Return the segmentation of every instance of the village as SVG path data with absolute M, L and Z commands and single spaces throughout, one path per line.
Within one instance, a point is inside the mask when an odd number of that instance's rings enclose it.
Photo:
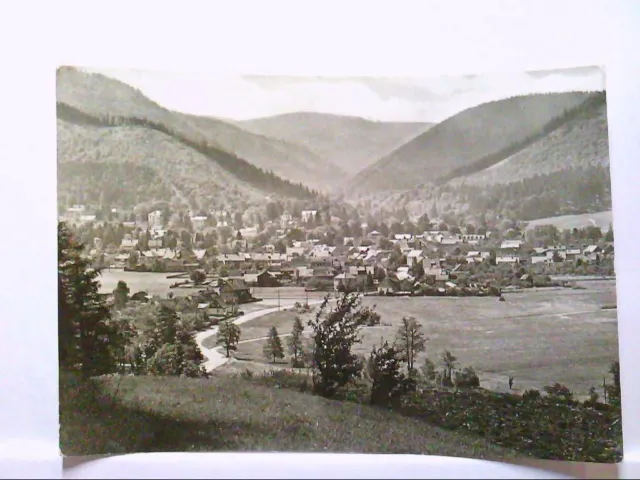
M 364 295 L 407 296 L 500 296 L 505 292 L 535 287 L 569 286 L 569 282 L 551 279 L 564 275 L 612 276 L 614 251 L 611 231 L 607 233 L 575 230 L 563 237 L 592 243 L 544 244 L 547 238 L 559 240 L 560 234 L 542 226 L 528 232 L 513 228 L 503 231 L 470 226 L 466 229 L 450 228 L 440 219 L 429 221 L 430 229 L 420 233 L 390 233 L 386 236 L 362 222 L 360 235 L 333 237 L 331 242 L 316 237 L 318 210 L 303 210 L 298 219 L 285 212 L 279 220 L 265 222 L 263 233 L 258 226 L 238 229 L 223 244 L 219 229 L 231 230 L 225 221 L 215 227 L 207 226 L 209 217 L 190 215 L 190 228 L 179 231 L 168 231 L 161 211 L 154 211 L 141 220 L 120 223 L 116 229 L 121 237 L 118 245 L 106 245 L 102 237 L 87 238 L 86 233 L 96 228 L 95 216 L 84 214 L 84 208 L 76 206 L 69 209 L 66 221 L 85 233 L 86 254 L 96 267 L 116 271 L 165 273 L 175 281 L 170 288 L 199 297 L 199 307 L 217 317 L 237 314 L 238 305 L 256 301 L 251 292 L 254 287 L 269 288 L 304 287 L 305 292 L 358 292 Z M 548 234 L 540 239 L 535 233 Z

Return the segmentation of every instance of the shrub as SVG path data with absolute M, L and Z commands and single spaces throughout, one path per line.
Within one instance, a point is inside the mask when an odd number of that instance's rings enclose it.
M 572 400 L 573 394 L 570 389 L 566 386 L 559 383 L 552 384 L 554 385 L 544 387 L 544 391 L 551 397 L 560 398 L 567 400 Z
M 480 381 L 478 376 L 475 371 L 472 367 L 467 367 L 461 371 L 456 371 L 454 383 L 456 387 L 461 388 L 480 388 Z
M 542 396 L 539 390 L 535 389 L 528 389 L 523 392 L 522 396 L 523 400 L 528 401 L 536 401 L 542 398 Z
M 396 403 L 405 393 L 414 389 L 415 385 L 414 379 L 405 376 L 402 370 L 403 362 L 400 350 L 394 346 L 390 346 L 386 340 L 379 348 L 374 347 L 367 363 L 367 372 L 369 377 L 372 381 L 370 396 L 370 401 L 371 405 L 385 406 Z

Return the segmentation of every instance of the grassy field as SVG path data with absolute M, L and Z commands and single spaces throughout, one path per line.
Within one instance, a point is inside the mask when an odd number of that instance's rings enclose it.
M 596 226 L 601 228 L 603 232 L 606 232 L 613 220 L 612 211 L 603 211 L 605 212 L 592 213 L 577 215 L 568 215 L 539 219 L 529 222 L 526 229 L 530 229 L 540 225 L 554 225 L 560 230 L 578 228 L 583 228 L 589 226 Z
M 584 282 L 584 290 L 563 289 L 557 290 L 540 289 L 505 295 L 506 302 L 498 302 L 496 298 L 460 297 L 366 297 L 362 303 L 369 306 L 375 305 L 384 322 L 391 323 L 390 327 L 364 328 L 362 336 L 363 342 L 354 349 L 359 353 L 369 354 L 373 345 L 379 343 L 381 338 L 392 339 L 403 316 L 416 316 L 430 340 L 419 361 L 426 355 L 439 365 L 439 354 L 446 348 L 459 358 L 459 366 L 473 366 L 478 372 L 483 387 L 501 391 L 508 390 L 508 376 L 515 376 L 514 390 L 538 388 L 557 382 L 566 384 L 579 396 L 586 395 L 591 386 L 600 388 L 611 362 L 618 358 L 618 344 L 616 310 L 601 308 L 616 304 L 615 282 Z M 256 327 L 251 321 L 242 326 L 242 340 L 263 337 L 270 326 L 275 324 L 281 334 L 288 333 L 293 316 L 280 313 L 259 319 Z M 258 362 L 267 362 L 262 353 L 263 341 L 240 343 L 236 356 L 240 359 Z
M 333 401 L 286 389 L 279 390 L 222 374 L 215 375 L 210 379 L 189 379 L 153 377 L 117 377 L 100 379 L 88 385 L 79 383 L 73 376 L 61 374 L 61 450 L 66 455 L 80 455 L 118 453 L 184 451 L 193 452 L 228 451 L 277 451 L 429 454 L 481 458 L 499 460 L 519 457 L 513 451 L 493 445 L 482 439 L 456 432 L 451 432 L 387 411 L 353 403 Z

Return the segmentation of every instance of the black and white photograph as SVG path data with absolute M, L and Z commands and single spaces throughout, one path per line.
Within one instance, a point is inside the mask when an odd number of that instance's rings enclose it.
M 71 66 L 60 66 L 56 72 L 58 243 L 58 329 L 61 451 L 66 456 L 152 452 L 306 452 L 432 455 L 517 462 L 526 459 L 613 463 L 622 461 L 622 428 L 614 238 L 605 69 L 599 66 L 431 77 L 260 76 Z

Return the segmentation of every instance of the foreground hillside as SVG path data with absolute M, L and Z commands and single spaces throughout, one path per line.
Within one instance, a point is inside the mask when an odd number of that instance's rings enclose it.
M 159 125 L 183 138 L 198 144 L 205 143 L 221 153 L 235 157 L 239 166 L 246 162 L 265 171 L 271 171 L 283 178 L 295 183 L 303 182 L 313 188 L 324 188 L 331 184 L 333 177 L 341 172 L 340 168 L 327 162 L 304 147 L 250 133 L 230 123 L 216 119 L 193 116 L 167 110 L 149 99 L 137 90 L 123 83 L 99 74 L 88 74 L 69 67 L 63 67 L 57 73 L 57 99 L 59 103 L 66 105 L 95 118 L 106 119 L 112 123 L 116 120 L 129 119 L 143 120 L 151 124 Z
M 488 444 L 482 439 L 446 430 L 381 409 L 359 404 L 326 399 L 287 389 L 276 389 L 230 376 L 216 375 L 210 379 L 183 379 L 175 377 L 122 377 L 104 378 L 85 385 L 78 382 L 75 377 L 62 373 L 61 378 L 61 449 L 65 455 L 81 455 L 114 453 L 183 451 L 194 452 L 229 451 L 272 451 L 430 454 L 503 460 L 517 457 L 511 450 Z
M 575 92 L 526 95 L 487 103 L 468 109 L 449 118 L 391 153 L 356 176 L 350 184 L 350 192 L 364 194 L 384 190 L 405 190 L 424 184 L 437 182 L 487 168 L 532 143 L 573 114 L 573 110 L 592 97 L 589 93 Z
M 235 204 L 257 205 L 264 202 L 265 194 L 247 182 L 241 181 L 204 155 L 185 145 L 171 136 L 148 128 L 131 126 L 111 127 L 98 127 L 57 120 L 58 136 L 58 197 L 60 205 L 69 205 L 82 202 L 92 205 L 106 205 L 126 209 L 149 202 L 163 202 L 186 205 L 198 210 L 214 205 Z
M 309 112 L 300 112 L 238 122 L 239 126 L 248 131 L 302 146 L 334 164 L 339 165 L 350 174 L 354 174 L 364 169 L 392 151 L 430 128 L 432 124 L 424 123 L 374 122 L 361 118 Z
M 608 124 L 605 93 L 597 95 L 572 118 L 558 128 L 534 143 L 492 166 L 476 173 L 452 181 L 452 183 L 463 183 L 481 186 L 496 183 L 507 183 L 545 173 L 549 173 L 570 168 L 578 168 L 599 165 L 608 166 L 609 160 Z

